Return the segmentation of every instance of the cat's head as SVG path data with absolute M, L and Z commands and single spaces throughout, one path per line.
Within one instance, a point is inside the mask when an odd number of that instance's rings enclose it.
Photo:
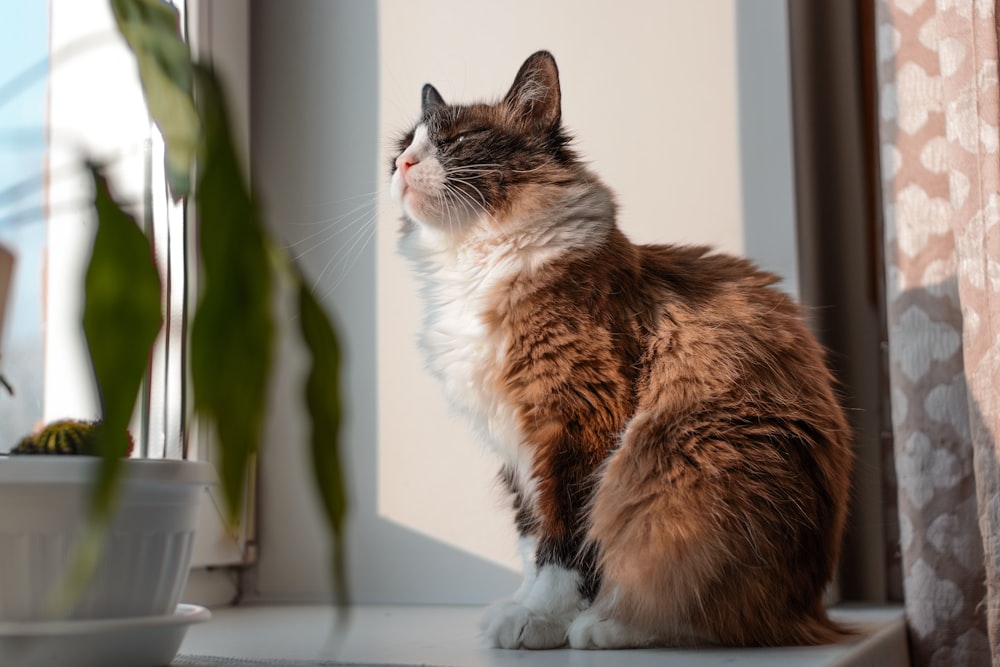
M 479 225 L 501 229 L 512 216 L 527 212 L 541 200 L 553 197 L 552 190 L 574 179 L 576 160 L 561 125 L 561 96 L 557 66 L 551 54 L 541 50 L 525 60 L 507 94 L 495 104 L 448 105 L 434 86 L 426 84 L 421 92 L 422 113 L 416 125 L 400 138 L 392 163 L 391 194 L 409 221 L 457 235 Z

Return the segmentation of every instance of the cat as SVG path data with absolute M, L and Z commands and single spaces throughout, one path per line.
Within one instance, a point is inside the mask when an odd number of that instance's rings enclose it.
M 702 247 L 632 244 L 618 228 L 614 195 L 578 157 L 563 126 L 558 68 L 552 55 L 542 50 L 525 60 L 506 96 L 496 102 L 451 106 L 430 83 L 422 87 L 420 120 L 400 138 L 391 166 L 391 195 L 402 211 L 399 250 L 412 264 L 427 309 L 419 343 L 454 408 L 466 417 L 502 461 L 500 478 L 510 492 L 526 575 L 516 594 L 486 611 L 481 628 L 487 644 L 502 648 L 623 648 L 652 646 L 817 644 L 836 641 L 847 632 L 829 619 L 823 605 L 824 590 L 834 573 L 847 513 L 852 462 L 851 434 L 821 347 L 808 331 L 800 307 L 773 285 L 779 279 L 747 261 Z

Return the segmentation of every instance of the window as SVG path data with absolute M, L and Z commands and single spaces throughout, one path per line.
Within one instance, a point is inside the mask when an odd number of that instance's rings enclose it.
M 94 231 L 89 174 L 82 168 L 86 159 L 105 165 L 113 193 L 148 231 L 161 273 L 165 298 L 164 328 L 155 348 L 131 428 L 140 456 L 212 458 L 209 438 L 187 422 L 190 407 L 184 390 L 187 370 L 181 343 L 186 335 L 186 311 L 198 292 L 185 205 L 171 200 L 165 182 L 162 138 L 147 113 L 133 55 L 117 31 L 108 0 L 52 0 L 48 3 L 17 3 L 0 9 L 7 36 L 2 45 L 10 73 L 10 100 L 0 108 L 0 130 L 13 150 L 3 153 L 0 162 L 0 241 L 15 248 L 18 258 L 16 286 L 0 369 L 16 389 L 15 398 L 0 396 L 0 451 L 5 451 L 39 423 L 65 418 L 93 419 L 100 413 L 81 324 L 82 283 Z M 224 528 L 213 491 L 206 496 L 194 559 L 196 565 L 241 563 L 245 559 L 247 536 L 233 538 Z M 196 36 L 202 59 L 214 57 L 216 47 L 227 64 L 245 62 L 236 75 L 246 77 L 245 24 L 242 55 L 231 43 L 214 38 L 212 3 L 175 1 L 181 24 Z M 244 116 L 238 125 L 245 128 L 247 100 L 244 86 L 242 100 L 233 106 Z
M 45 74 L 48 69 L 48 21 L 46 3 L 6 3 L 0 6 L 0 58 L 5 65 L 0 76 L 0 234 L 0 242 L 16 255 L 16 263 L 0 345 L 0 371 L 13 386 L 14 395 L 0 389 L 0 452 L 7 451 L 42 418 L 43 390 L 43 346 L 42 277 L 46 236 L 43 199 L 46 132 L 45 124 L 46 104 Z

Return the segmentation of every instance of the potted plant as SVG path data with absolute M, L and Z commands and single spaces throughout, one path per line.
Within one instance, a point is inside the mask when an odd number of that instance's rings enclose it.
M 339 595 L 345 594 L 341 539 L 346 505 L 338 454 L 339 398 L 339 354 L 334 329 L 307 282 L 287 254 L 267 234 L 232 142 L 224 96 L 214 72 L 194 61 L 181 37 L 174 9 L 156 0 L 110 0 L 118 27 L 134 53 L 150 115 L 163 134 L 167 150 L 167 173 L 172 196 L 186 199 L 196 215 L 202 290 L 195 310 L 188 345 L 194 412 L 213 427 L 219 454 L 218 479 L 232 522 L 239 516 L 248 467 L 259 446 L 273 347 L 272 299 L 280 283 L 296 296 L 299 329 L 312 363 L 302 392 L 311 422 L 312 465 L 322 506 L 332 533 L 334 582 Z M 129 460 L 130 440 L 127 431 L 151 349 L 161 327 L 162 289 L 148 238 L 114 198 L 100 165 L 91 164 L 97 230 L 85 280 L 83 325 L 101 402 L 102 418 L 94 424 L 58 424 L 44 438 L 61 429 L 86 442 L 84 456 L 0 457 L 0 603 L 0 623 L 34 621 L 54 608 L 37 602 L 49 593 L 13 611 L 6 611 L 8 577 L 43 578 L 47 575 L 14 572 L 4 550 L 7 529 L 51 527 L 65 519 L 74 538 L 71 560 L 54 559 L 68 586 L 57 588 L 70 601 L 61 611 L 85 618 L 169 613 L 177 596 L 162 595 L 156 604 L 107 607 L 86 598 L 99 564 L 125 523 L 148 522 L 157 511 L 134 495 L 143 489 L 159 491 L 165 505 L 185 505 L 164 489 L 164 479 L 179 474 L 182 486 L 197 488 L 209 481 L 204 463 Z M 84 483 L 63 494 L 73 510 L 58 509 L 52 478 L 68 477 L 71 462 L 85 472 Z M 4 507 L 3 488 L 9 485 L 35 494 Z M 117 566 L 118 573 L 135 565 L 136 555 L 176 548 L 131 546 L 132 563 Z M 11 553 L 41 554 L 15 538 Z M 28 510 L 43 505 L 39 518 L 29 518 Z M 182 576 L 186 578 L 187 559 L 177 558 Z M 0 631 L 0 655 L 4 649 L 4 634 Z M 140 510 L 129 509 L 136 502 L 146 505 Z

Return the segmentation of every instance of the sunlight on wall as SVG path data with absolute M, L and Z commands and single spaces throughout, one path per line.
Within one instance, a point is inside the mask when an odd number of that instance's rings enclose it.
M 743 251 L 734 39 L 734 11 L 731 1 L 652 3 L 642 0 L 602 3 L 516 1 L 501 3 L 452 1 L 417 3 L 383 0 L 380 4 L 380 136 L 386 139 L 381 154 L 389 158 L 389 141 L 417 118 L 421 85 L 432 81 L 447 100 L 464 101 L 497 97 L 505 93 L 523 59 L 542 47 L 553 52 L 561 69 L 564 121 L 578 137 L 577 148 L 619 195 L 622 228 L 636 241 L 710 243 L 730 252 Z M 494 481 L 497 463 L 464 425 L 450 415 L 440 389 L 425 370 L 415 342 L 421 311 L 409 269 L 395 251 L 398 214 L 388 195 L 388 174 L 382 173 L 379 205 L 378 266 L 378 366 L 379 408 L 378 505 L 379 515 L 505 567 L 518 568 L 511 514 Z

